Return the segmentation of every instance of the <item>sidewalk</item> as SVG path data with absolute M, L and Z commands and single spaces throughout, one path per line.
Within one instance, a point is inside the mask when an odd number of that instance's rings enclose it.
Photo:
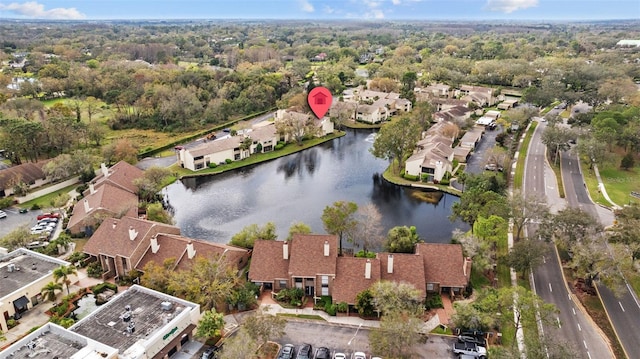
M 75 184 L 80 183 L 80 178 L 76 177 L 50 186 L 30 193 L 23 197 L 16 197 L 17 203 L 23 203 L 28 201 L 48 194 L 64 188 Z

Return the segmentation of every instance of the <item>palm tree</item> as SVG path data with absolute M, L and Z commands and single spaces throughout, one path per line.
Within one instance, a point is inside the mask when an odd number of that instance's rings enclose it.
M 54 282 L 50 282 L 44 286 L 41 290 L 41 294 L 45 297 L 45 299 L 50 301 L 55 302 L 56 298 L 56 290 L 62 290 L 62 285 L 59 283 Z
M 69 294 L 69 286 L 71 283 L 69 276 L 77 274 L 77 270 L 75 266 L 71 265 L 66 266 L 61 266 L 57 268 L 53 271 L 53 276 L 55 281 L 58 282 L 60 279 L 65 285 L 67 290 L 67 294 Z

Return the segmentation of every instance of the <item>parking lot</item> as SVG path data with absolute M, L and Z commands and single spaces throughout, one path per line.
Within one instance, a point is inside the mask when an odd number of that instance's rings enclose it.
M 349 359 L 352 353 L 358 351 L 365 352 L 367 357 L 377 354 L 371 352 L 368 336 L 369 336 L 369 328 L 337 325 L 319 321 L 296 321 L 290 320 L 287 324 L 285 329 L 286 335 L 276 341 L 282 345 L 287 344 L 293 344 L 298 349 L 303 344 L 311 344 L 314 354 L 317 347 L 326 347 L 330 349 L 332 355 L 336 352 L 345 353 Z M 455 358 L 451 348 L 454 342 L 453 338 L 431 335 L 423 342 L 419 344 L 414 348 L 417 355 L 422 358 Z
M 3 237 L 15 229 L 24 224 L 27 228 L 34 226 L 37 222 L 37 216 L 43 212 L 41 210 L 35 211 L 29 211 L 26 213 L 19 213 L 17 208 L 7 208 L 3 210 L 7 215 L 7 218 L 0 219 L 0 238 Z

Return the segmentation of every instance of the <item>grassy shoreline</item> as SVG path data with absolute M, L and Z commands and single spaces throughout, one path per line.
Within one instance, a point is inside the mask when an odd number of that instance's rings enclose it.
M 316 138 L 305 141 L 300 145 L 293 143 L 288 144 L 280 150 L 264 153 L 251 155 L 250 157 L 239 161 L 235 161 L 228 164 L 220 165 L 215 168 L 207 168 L 196 172 L 183 168 L 176 164 L 169 168 L 174 172 L 177 179 L 214 175 L 256 164 L 269 161 L 290 155 L 318 145 L 346 135 L 346 132 L 339 131 L 321 138 Z

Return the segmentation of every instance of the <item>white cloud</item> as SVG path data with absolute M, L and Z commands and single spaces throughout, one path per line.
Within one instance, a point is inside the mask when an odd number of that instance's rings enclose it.
M 325 6 L 324 8 L 324 12 L 328 14 L 332 14 L 337 11 L 336 10 L 329 6 Z
M 84 19 L 86 16 L 75 8 L 54 8 L 46 11 L 44 5 L 38 3 L 34 1 L 35 2 L 16 3 L 4 4 L 0 4 L 0 10 L 5 10 L 15 14 L 35 18 L 47 19 L 70 20 Z
M 311 13 L 315 11 L 314 6 L 307 0 L 298 0 L 298 2 L 302 11 Z
M 392 0 L 391 3 L 392 1 L 393 5 L 399 5 L 401 4 L 401 0 Z
M 488 0 L 486 6 L 489 10 L 503 12 L 508 14 L 521 9 L 525 9 L 530 7 L 534 7 L 538 5 L 538 0 Z

